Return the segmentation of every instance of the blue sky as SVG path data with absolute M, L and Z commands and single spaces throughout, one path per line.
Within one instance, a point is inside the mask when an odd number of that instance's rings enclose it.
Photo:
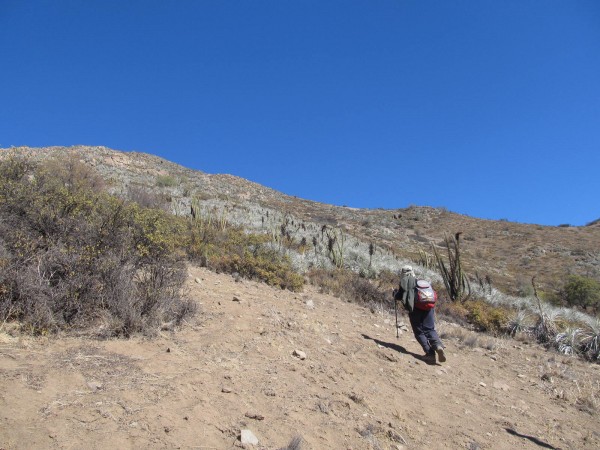
M 400 208 L 412 205 L 441 207 L 470 216 L 549 225 L 583 225 L 600 217 L 600 1 L 521 0 L 425 1 L 198 0 L 194 1 L 0 0 L 0 146 L 101 145 L 120 150 L 148 152 L 207 173 L 231 173 L 298 197 L 332 204 L 368 208 Z

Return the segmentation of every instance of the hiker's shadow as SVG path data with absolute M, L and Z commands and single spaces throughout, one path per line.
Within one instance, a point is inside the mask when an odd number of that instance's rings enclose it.
M 363 333 L 362 336 L 365 339 L 374 341 L 377 344 L 381 346 L 398 352 L 404 354 L 409 355 L 418 360 L 424 362 L 429 365 L 436 365 L 436 362 L 432 360 L 429 360 L 423 356 L 409 351 L 402 346 L 397 344 L 379 340 L 380 339 L 373 338 Z

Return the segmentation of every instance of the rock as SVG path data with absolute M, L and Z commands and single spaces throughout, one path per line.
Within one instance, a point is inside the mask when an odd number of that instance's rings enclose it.
M 240 440 L 242 444 L 258 445 L 259 441 L 258 439 L 250 430 L 244 429 L 245 430 L 241 430 L 240 436 Z
M 194 279 L 195 283 L 200 284 L 201 284 L 201 280 L 200 278 L 196 278 Z
M 103 387 L 102 383 L 95 382 L 91 381 L 93 382 L 88 382 L 87 385 L 92 391 L 101 390 Z
M 232 301 L 240 303 L 242 303 L 242 299 L 237 296 L 234 296 L 232 300 Z
M 264 416 L 260 414 L 253 412 L 246 412 L 245 415 L 245 417 L 252 419 L 259 420 L 264 420 Z
M 293 356 L 295 356 L 302 360 L 306 359 L 306 353 L 300 350 L 294 350 L 293 352 Z
M 482 382 L 480 382 L 479 385 L 483 387 L 486 387 L 487 386 L 486 383 Z
M 226 393 L 231 393 L 232 391 L 232 389 L 228 387 L 223 387 L 221 391 L 221 392 Z
M 546 381 L 552 383 L 553 383 L 553 378 L 548 374 L 546 373 L 541 376 L 541 380 Z
M 314 309 L 314 304 L 313 300 L 307 300 L 305 304 L 308 309 Z

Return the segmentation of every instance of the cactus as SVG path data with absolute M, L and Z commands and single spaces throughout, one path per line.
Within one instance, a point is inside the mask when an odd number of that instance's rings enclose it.
M 225 206 L 220 212 L 214 207 L 212 212 L 203 213 L 202 207 L 198 198 L 194 198 L 191 200 L 190 211 L 190 217 L 193 224 L 201 230 L 205 230 L 212 227 L 216 228 L 220 231 L 224 231 L 228 225 L 227 215 Z
M 342 229 L 331 229 L 331 232 L 328 230 L 325 231 L 328 239 L 328 248 L 329 256 L 333 264 L 338 268 L 343 268 L 344 264 L 344 252 L 345 236 Z
M 422 250 L 419 250 L 419 261 L 418 259 L 419 264 L 425 268 L 430 269 L 433 267 L 433 256 L 427 253 Z
M 471 293 L 470 284 L 466 275 L 463 270 L 461 260 L 459 240 L 462 233 L 458 231 L 452 239 L 446 235 L 444 239 L 448 254 L 448 267 L 441 257 L 434 245 L 432 243 L 432 248 L 442 277 L 444 282 L 447 293 L 452 301 L 465 301 L 470 297 Z
M 299 245 L 299 250 L 300 254 L 304 256 L 307 246 L 307 241 L 306 237 L 302 237 L 302 238 Z

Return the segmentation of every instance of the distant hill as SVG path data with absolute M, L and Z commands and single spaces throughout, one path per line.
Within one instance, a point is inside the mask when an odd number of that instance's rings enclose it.
M 359 209 L 335 206 L 293 197 L 239 177 L 223 174 L 209 174 L 187 168 L 153 155 L 135 152 L 121 152 L 102 147 L 75 146 L 35 148 L 21 147 L 0 150 L 0 159 L 12 154 L 31 157 L 37 160 L 58 157 L 75 157 L 93 167 L 106 181 L 108 188 L 120 196 L 136 190 L 144 190 L 163 200 L 167 208 L 177 215 L 189 215 L 192 202 L 204 208 L 205 213 L 217 212 L 231 221 L 252 229 L 275 233 L 287 233 L 291 239 L 304 240 L 309 248 L 312 238 L 322 233 L 324 226 L 343 232 L 348 252 L 347 264 L 355 270 L 366 264 L 368 246 L 372 243 L 375 249 L 374 266 L 385 267 L 385 261 L 397 260 L 424 261 L 432 253 L 431 245 L 442 245 L 445 234 L 462 233 L 461 248 L 466 270 L 472 279 L 490 277 L 494 286 L 509 294 L 521 294 L 529 292 L 533 275 L 543 290 L 558 290 L 568 274 L 578 274 L 600 280 L 600 219 L 583 227 L 567 226 L 546 226 L 480 219 L 451 212 L 445 209 L 417 206 L 401 209 Z

